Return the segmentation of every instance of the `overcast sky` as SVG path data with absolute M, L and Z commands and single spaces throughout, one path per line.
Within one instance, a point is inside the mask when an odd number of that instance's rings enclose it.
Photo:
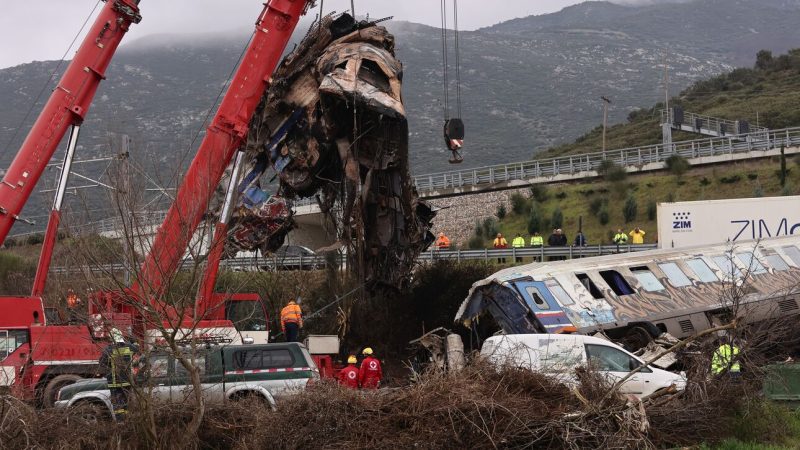
M 98 0 L 2 0 L 3 11 L 0 15 L 0 67 L 7 67 L 36 60 L 60 59 Z M 144 18 L 143 22 L 135 26 L 123 42 L 129 42 L 145 35 L 161 33 L 195 33 L 199 31 L 226 31 L 250 26 L 261 12 L 263 0 L 142 0 L 140 7 Z M 581 2 L 583 0 L 459 0 L 459 23 L 461 29 L 475 29 L 513 18 L 558 11 L 565 6 Z M 397 19 L 437 26 L 440 22 L 439 0 L 355 0 L 356 14 L 369 13 L 371 17 L 393 16 Z M 350 0 L 324 0 L 325 12 L 350 9 Z M 617 0 L 618 3 L 653 3 L 665 0 Z M 69 59 L 74 50 L 67 55 Z

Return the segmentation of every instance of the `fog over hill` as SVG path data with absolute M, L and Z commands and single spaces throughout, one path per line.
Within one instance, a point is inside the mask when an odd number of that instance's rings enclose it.
M 637 107 L 646 107 L 663 98 L 663 60 L 666 53 L 673 95 L 696 81 L 752 62 L 755 52 L 764 47 L 779 53 L 800 44 L 800 0 L 698 0 L 674 3 L 644 1 L 644 6 L 595 2 L 581 3 L 556 13 L 511 20 L 485 29 L 461 33 L 462 114 L 467 130 L 464 168 L 525 159 L 555 144 L 570 141 L 602 121 L 601 94 L 612 98 L 611 122 L 621 122 Z M 247 29 L 240 32 L 210 35 L 155 35 L 128 42 L 121 47 L 98 93 L 83 130 L 79 153 L 80 159 L 111 153 L 120 133 L 134 138 L 133 156 L 151 173 L 167 180 L 176 168 L 187 164 L 197 144 L 195 137 L 247 40 Z M 398 55 L 405 65 L 404 94 L 410 121 L 412 169 L 417 174 L 450 169 L 441 134 L 443 120 L 441 32 L 437 28 L 406 22 L 393 22 L 386 24 L 396 36 Z M 0 167 L 8 164 L 46 98 L 46 94 L 11 143 L 7 144 L 57 62 L 37 62 L 0 70 Z M 25 212 L 29 216 L 38 214 L 49 201 L 50 193 Z M 44 176 L 52 182 L 55 174 Z

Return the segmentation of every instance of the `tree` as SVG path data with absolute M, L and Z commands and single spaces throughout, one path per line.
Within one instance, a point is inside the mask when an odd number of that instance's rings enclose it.
M 623 216 L 626 223 L 632 222 L 636 219 L 638 211 L 638 205 L 636 199 L 633 195 L 629 195 L 625 202 L 623 206 Z
M 551 222 L 551 226 L 554 228 L 562 228 L 563 224 L 563 214 L 560 208 L 556 207 L 552 214 Z
M 625 181 L 627 178 L 627 172 L 624 167 L 617 165 L 614 161 L 605 159 L 599 164 L 597 170 L 598 174 L 602 176 L 605 181 L 613 183 L 619 183 Z
M 497 207 L 496 214 L 497 218 L 501 220 L 505 218 L 507 214 L 507 212 L 505 204 L 501 204 Z
M 647 207 L 647 216 L 650 221 L 656 220 L 657 216 L 657 206 L 656 202 L 652 200 L 648 202 Z
M 773 55 L 771 51 L 767 50 L 760 50 L 757 54 L 756 60 L 755 67 L 760 70 L 767 70 L 772 65 L 773 61 Z
M 535 232 L 540 232 L 544 229 L 543 219 L 540 208 L 537 203 L 532 204 L 532 205 L 528 220 L 527 229 L 528 233 L 532 234 Z
M 521 215 L 525 214 L 530 206 L 528 199 L 523 195 L 519 193 L 515 193 L 510 196 L 510 200 L 512 208 L 513 214 Z
M 493 238 L 498 232 L 498 224 L 496 220 L 492 217 L 487 217 L 483 223 L 483 235 L 487 238 Z
M 601 225 L 606 225 L 610 222 L 610 217 L 607 205 L 605 204 L 601 206 L 601 207 L 597 214 L 598 221 L 599 221 Z

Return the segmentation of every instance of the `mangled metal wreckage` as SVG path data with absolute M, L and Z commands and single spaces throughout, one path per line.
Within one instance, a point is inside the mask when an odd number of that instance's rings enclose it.
M 795 236 L 751 242 L 739 243 L 735 248 L 725 244 L 684 249 L 665 249 L 564 261 L 537 263 L 505 269 L 474 284 L 455 317 L 456 321 L 484 336 L 499 330 L 508 334 L 577 332 L 587 334 L 601 333 L 633 350 L 648 347 L 655 341 L 687 338 L 701 331 L 729 321 L 731 314 L 738 314 L 747 323 L 788 318 L 800 314 L 800 305 L 796 297 L 800 290 L 800 258 L 799 239 Z
M 290 202 L 299 198 L 315 197 L 323 213 L 330 216 L 335 227 L 337 244 L 330 248 L 346 247 L 351 267 L 358 271 L 368 287 L 402 288 L 407 284 L 416 257 L 432 243 L 431 224 L 434 214 L 429 205 L 419 199 L 412 182 L 408 165 L 408 126 L 401 94 L 403 66 L 395 57 L 393 36 L 376 23 L 356 22 L 347 14 L 336 17 L 327 16 L 311 28 L 305 38 L 283 61 L 276 71 L 251 123 L 246 148 L 247 174 L 239 185 L 240 206 L 232 219 L 225 252 L 229 256 L 240 250 L 258 250 L 266 254 L 279 248 L 294 224 Z M 270 196 L 262 182 L 270 168 L 279 180 L 278 192 Z

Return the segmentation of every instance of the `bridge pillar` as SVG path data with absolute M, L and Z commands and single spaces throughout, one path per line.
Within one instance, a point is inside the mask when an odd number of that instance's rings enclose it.
M 664 146 L 671 145 L 673 141 L 672 140 L 672 129 L 671 124 L 667 123 L 663 123 L 662 126 L 662 142 Z

